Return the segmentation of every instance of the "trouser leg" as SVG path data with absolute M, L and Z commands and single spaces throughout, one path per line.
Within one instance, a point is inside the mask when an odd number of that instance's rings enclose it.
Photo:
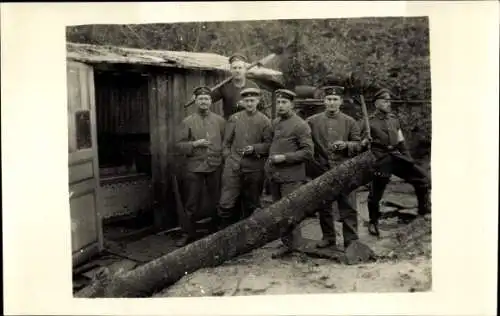
M 356 206 L 356 195 L 354 192 L 347 195 L 341 195 L 337 201 L 339 209 L 340 217 L 342 223 L 343 231 L 344 247 L 347 248 L 351 242 L 358 239 L 358 222 Z
M 418 212 L 421 216 L 431 212 L 430 197 L 429 191 L 430 185 L 429 178 L 425 171 L 413 163 L 400 159 L 396 159 L 394 163 L 394 174 L 409 183 L 414 187 L 418 203 Z
M 187 222 L 186 225 L 181 225 L 183 230 L 188 236 L 193 237 L 195 234 L 194 221 L 194 217 L 199 213 L 200 205 L 200 196 L 201 196 L 204 183 L 204 174 L 198 173 L 188 172 L 185 177 L 184 181 L 186 195 L 186 199 L 184 207 L 184 210 Z
M 368 207 L 370 223 L 378 223 L 380 216 L 380 200 L 381 200 L 387 185 L 390 179 L 389 177 L 383 177 L 375 176 L 371 184 L 369 193 L 368 198 Z
M 318 210 L 319 216 L 319 220 L 322 233 L 323 237 L 323 240 L 329 241 L 335 243 L 336 239 L 334 220 L 332 212 L 332 203 L 326 203 Z
M 261 208 L 260 200 L 263 188 L 263 172 L 259 171 L 242 174 L 243 181 L 242 186 L 244 189 L 241 194 L 242 198 L 242 204 L 243 218 L 245 218 L 253 214 L 253 213 L 256 208 Z
M 210 205 L 209 205 L 211 212 L 212 223 L 217 225 L 219 220 L 218 215 L 219 204 L 221 192 L 221 173 L 222 168 L 218 168 L 217 170 L 213 172 L 206 175 L 205 179 L 205 183 L 209 200 Z
M 289 248 L 292 249 L 295 237 L 296 236 L 300 236 L 300 231 L 299 227 L 294 227 L 296 228 L 290 229 L 283 235 L 281 239 L 284 245 Z M 299 188 L 302 184 L 301 182 L 294 182 L 290 183 L 283 183 L 280 185 L 280 189 L 281 197 L 287 196 L 289 194 Z
M 240 176 L 239 172 L 235 171 L 228 167 L 225 167 L 222 176 L 222 186 L 219 203 L 218 211 L 218 215 L 220 219 L 221 228 L 225 227 L 232 223 L 237 214 L 234 214 L 236 206 L 239 201 L 239 197 L 241 188 L 241 183 Z

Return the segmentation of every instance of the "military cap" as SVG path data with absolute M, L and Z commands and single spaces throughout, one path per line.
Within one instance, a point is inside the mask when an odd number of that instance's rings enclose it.
M 235 54 L 230 57 L 229 58 L 229 63 L 233 63 L 234 61 L 239 60 L 245 62 L 247 61 L 247 59 L 244 55 L 240 54 Z
M 205 95 L 211 95 L 211 89 L 209 87 L 205 86 L 198 86 L 200 87 L 196 87 L 193 91 L 194 96 Z
M 381 99 L 389 99 L 391 98 L 391 94 L 390 90 L 389 90 L 385 88 L 381 88 L 383 89 L 379 89 L 374 95 L 374 100 Z
M 293 92 L 289 90 L 285 89 L 279 89 L 275 91 L 276 98 L 282 98 L 287 99 L 291 101 L 293 101 L 296 96 L 297 95 Z
M 331 95 L 335 95 L 342 96 L 344 92 L 344 87 L 340 86 L 328 85 L 330 86 L 324 86 L 319 89 L 324 92 L 324 96 Z
M 255 96 L 260 96 L 261 94 L 261 93 L 260 89 L 256 88 L 253 88 L 249 87 L 251 88 L 246 88 L 241 91 L 240 94 L 242 97 Z

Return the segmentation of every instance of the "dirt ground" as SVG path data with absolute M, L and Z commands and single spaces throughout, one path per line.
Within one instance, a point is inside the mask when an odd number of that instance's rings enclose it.
M 361 190 L 358 194 L 359 228 L 361 241 L 371 247 L 380 258 L 377 262 L 350 266 L 339 264 L 327 259 L 314 258 L 298 253 L 279 259 L 272 259 L 271 254 L 280 245 L 280 241 L 274 241 L 261 248 L 227 262 L 222 266 L 200 270 L 184 277 L 175 284 L 154 296 L 161 297 L 231 296 L 244 295 L 362 292 L 410 292 L 431 290 L 432 279 L 431 272 L 431 218 L 420 218 L 409 224 L 402 224 L 394 217 L 389 216 L 383 220 L 380 227 L 382 236 L 378 239 L 369 235 L 365 224 L 368 217 L 366 202 L 368 192 Z M 408 185 L 397 181 L 390 184 L 384 199 L 412 208 L 417 205 L 412 188 Z M 301 226 L 302 236 L 319 240 L 321 236 L 318 219 L 311 218 L 304 221 Z M 384 205 L 383 212 L 388 215 L 396 209 Z M 341 225 L 336 223 L 339 232 Z M 337 242 L 342 243 L 340 235 Z M 410 208 L 409 213 L 417 210 Z
M 410 292 L 431 290 L 432 279 L 431 272 L 431 218 L 419 218 L 408 225 L 400 223 L 395 215 L 398 208 L 382 203 L 383 219 L 380 224 L 381 238 L 372 237 L 368 234 L 366 224 L 368 213 L 366 203 L 368 192 L 363 188 L 358 191 L 359 233 L 360 241 L 369 246 L 379 258 L 375 263 L 352 265 L 339 264 L 332 260 L 316 258 L 298 252 L 280 259 L 272 259 L 271 255 L 280 245 L 282 241 L 274 241 L 260 248 L 226 262 L 222 265 L 214 268 L 201 269 L 184 277 L 171 286 L 153 296 L 159 297 L 222 296 L 273 294 L 331 293 L 354 292 Z M 130 270 L 141 264 L 162 256 L 176 249 L 175 241 L 179 233 L 152 234 L 145 231 L 141 237 L 119 241 L 116 237 L 124 232 L 120 230 L 106 230 L 108 254 L 103 255 L 88 264 L 96 266 L 85 272 L 76 273 L 74 277 L 74 291 L 88 283 L 102 266 L 106 266 L 113 272 Z M 415 213 L 417 204 L 412 187 L 396 179 L 387 188 L 384 200 L 404 207 L 404 212 Z M 308 218 L 300 225 L 303 237 L 316 240 L 322 239 L 318 218 Z M 336 222 L 338 247 L 342 246 L 341 224 Z

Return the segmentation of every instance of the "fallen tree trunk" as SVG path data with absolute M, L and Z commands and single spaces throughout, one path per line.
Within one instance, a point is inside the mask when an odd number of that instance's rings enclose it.
M 281 237 L 284 232 L 300 223 L 310 213 L 317 209 L 324 200 L 334 201 L 342 193 L 348 193 L 371 181 L 375 165 L 376 159 L 371 152 L 367 151 L 327 172 L 321 176 L 306 184 L 267 208 L 255 211 L 252 216 L 222 230 L 125 273 L 111 276 L 108 275 L 106 280 L 98 280 L 83 292 L 77 293 L 76 297 L 146 297 L 176 282 L 184 276 L 201 268 L 217 266 L 230 259 L 258 248 Z

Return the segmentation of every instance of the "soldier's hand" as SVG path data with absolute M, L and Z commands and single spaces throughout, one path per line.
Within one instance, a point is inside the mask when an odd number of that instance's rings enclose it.
M 208 140 L 204 139 L 200 139 L 193 142 L 193 144 L 194 147 L 205 147 L 209 145 L 211 143 Z
M 279 154 L 277 155 L 275 155 L 271 156 L 271 161 L 274 163 L 280 163 L 284 162 L 286 158 L 285 155 Z
M 371 140 L 372 139 L 366 138 L 361 141 L 361 145 L 362 147 L 366 147 L 370 145 L 371 141 Z
M 337 141 L 333 143 L 333 148 L 336 150 L 343 150 L 347 147 L 347 143 L 343 141 Z
M 254 147 L 250 145 L 243 148 L 243 154 L 245 155 L 253 153 L 254 149 Z

